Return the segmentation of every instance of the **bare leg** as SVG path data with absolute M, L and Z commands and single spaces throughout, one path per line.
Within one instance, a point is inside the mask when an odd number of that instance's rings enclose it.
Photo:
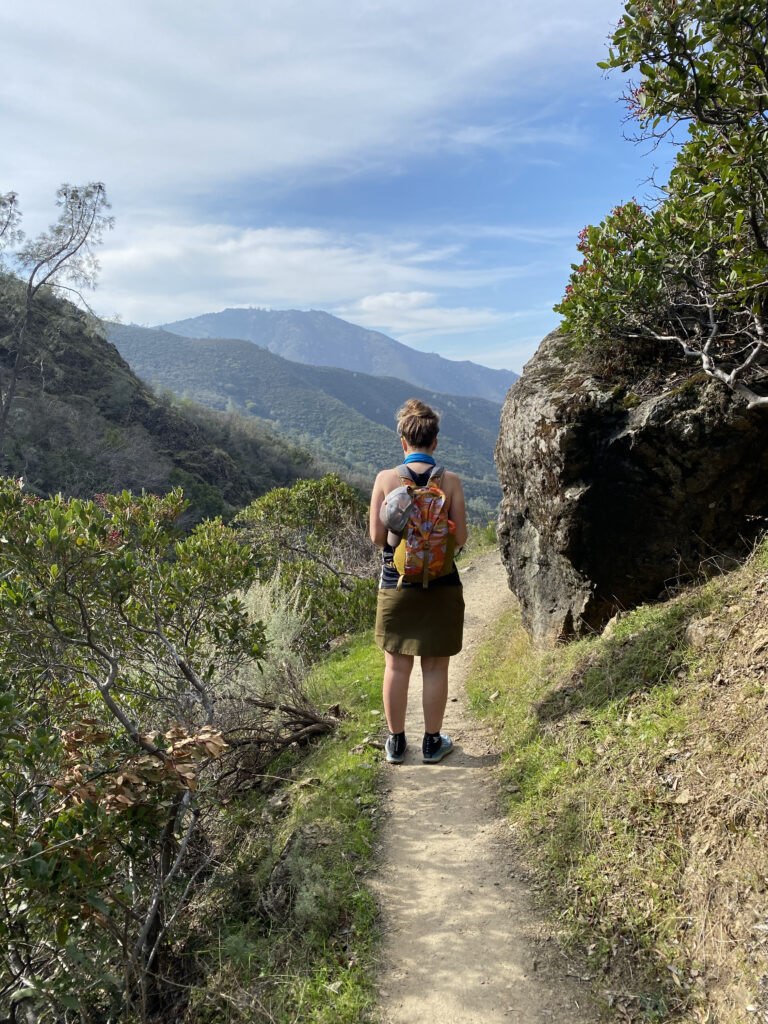
M 390 732 L 399 733 L 405 731 L 405 721 L 407 705 L 409 681 L 414 661 L 413 656 L 404 655 L 385 652 L 385 667 L 383 685 L 383 698 L 384 708 Z
M 421 664 L 423 679 L 423 706 L 425 726 L 425 732 L 433 734 L 439 732 L 442 725 L 448 694 L 448 672 L 450 657 L 421 657 Z

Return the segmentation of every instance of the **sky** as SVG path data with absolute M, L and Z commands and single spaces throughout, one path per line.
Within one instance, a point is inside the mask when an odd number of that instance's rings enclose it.
M 105 182 L 116 224 L 101 246 L 99 284 L 88 300 L 98 314 L 150 326 L 235 306 L 323 310 L 390 335 L 415 348 L 518 372 L 559 319 L 551 308 L 564 293 L 580 227 L 598 221 L 618 202 L 649 193 L 648 177 L 663 158 L 625 140 L 622 75 L 604 76 L 595 63 L 605 58 L 609 34 L 622 12 L 614 0 L 506 0 L 343 0 L 131 0 L 131 4 L 88 0 L 29 0 L 0 9 L 0 192 L 17 191 L 28 235 L 42 230 L 55 216 L 55 191 L 61 183 Z

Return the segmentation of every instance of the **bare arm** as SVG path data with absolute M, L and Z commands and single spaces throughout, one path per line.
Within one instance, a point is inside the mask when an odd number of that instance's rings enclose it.
M 450 503 L 449 516 L 455 527 L 455 541 L 457 549 L 463 547 L 467 540 L 468 534 L 466 516 L 466 505 L 460 478 L 455 474 L 446 474 L 450 490 Z
M 372 490 L 369 517 L 369 531 L 371 540 L 376 546 L 383 548 L 386 542 L 387 532 L 386 528 L 380 519 L 380 510 L 387 492 L 384 481 L 389 471 L 383 471 L 378 474 Z

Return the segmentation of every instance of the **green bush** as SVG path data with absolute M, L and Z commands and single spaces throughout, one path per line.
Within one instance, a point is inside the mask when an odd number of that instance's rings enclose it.
M 206 522 L 181 539 L 173 525 L 185 506 L 180 491 L 167 496 L 101 495 L 91 501 L 26 497 L 16 480 L 0 484 L 0 533 L 3 571 L 0 583 L 0 810 L 0 960 L 5 983 L 0 994 L 0 1010 L 11 1016 L 25 1003 L 32 1014 L 59 1021 L 70 1010 L 91 1021 L 130 1011 L 143 1020 L 163 1007 L 167 994 L 157 980 L 167 968 L 169 928 L 189 899 L 192 881 L 206 863 L 198 822 L 211 799 L 216 773 L 209 770 L 227 746 L 214 715 L 214 688 L 237 676 L 245 662 L 261 657 L 263 632 L 231 590 L 246 588 L 255 575 L 251 555 L 219 521 Z
M 279 581 L 280 590 L 296 595 L 297 606 L 306 617 L 305 643 L 308 652 L 318 653 L 339 635 L 356 632 L 371 625 L 375 608 L 378 561 L 367 532 L 367 507 L 356 491 L 332 473 L 319 480 L 304 480 L 289 488 L 277 488 L 251 504 L 234 522 L 245 540 L 252 544 L 261 582 Z

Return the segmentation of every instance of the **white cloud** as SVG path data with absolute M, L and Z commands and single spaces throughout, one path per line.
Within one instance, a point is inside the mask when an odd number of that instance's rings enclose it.
M 92 0 L 30 0 L 24 8 L 7 4 L 0 14 L 3 74 L 0 90 L 0 132 L 15 143 L 3 153 L 2 184 L 32 193 L 32 209 L 63 180 L 105 179 L 116 199 L 136 205 L 163 193 L 166 202 L 206 191 L 227 181 L 316 173 L 322 168 L 354 170 L 383 158 L 426 149 L 524 144 L 547 137 L 555 144 L 572 143 L 567 127 L 541 124 L 541 114 L 501 124 L 478 122 L 472 107 L 504 96 L 506 108 L 534 92 L 558 89 L 567 78 L 591 73 L 601 51 L 595 44 L 615 17 L 614 0 L 545 0 L 537 5 L 478 0 L 469 11 L 461 0 L 393 0 L 354 5 L 337 0 L 316 4 L 294 0 L 227 0 L 220 4 L 182 4 L 180 0 L 135 0 L 129 5 L 99 4 Z
M 493 225 L 443 225 L 440 230 L 443 234 L 455 234 L 465 239 L 476 239 L 503 240 L 521 242 L 527 245 L 560 245 L 567 244 L 573 249 L 578 229 L 574 226 L 551 226 L 543 225 L 529 226 L 513 224 L 495 224 Z
M 366 313 L 399 312 L 421 308 L 425 303 L 434 301 L 435 295 L 429 292 L 409 291 L 411 292 L 389 292 L 366 296 L 357 303 L 357 308 L 362 312 Z
M 133 231 L 131 238 L 109 239 L 101 258 L 101 282 L 94 303 L 103 316 L 118 312 L 123 318 L 143 323 L 163 322 L 231 306 L 256 305 L 354 309 L 369 322 L 377 318 L 389 326 L 428 331 L 437 329 L 439 309 L 434 303 L 436 293 L 446 290 L 470 290 L 517 279 L 533 272 L 533 264 L 482 266 L 455 259 L 457 247 L 431 246 L 422 242 L 369 235 L 347 235 L 307 228 L 241 229 L 226 225 L 151 225 Z M 449 328 L 452 313 L 468 326 L 474 317 L 478 325 L 489 322 L 490 311 L 448 310 L 443 320 Z
M 376 295 L 370 295 L 353 304 L 334 309 L 335 313 L 358 324 L 376 328 L 409 342 L 436 335 L 444 336 L 472 332 L 481 332 L 510 319 L 509 315 L 491 309 L 441 306 L 435 303 L 436 296 L 432 293 L 418 292 L 389 292 Z

